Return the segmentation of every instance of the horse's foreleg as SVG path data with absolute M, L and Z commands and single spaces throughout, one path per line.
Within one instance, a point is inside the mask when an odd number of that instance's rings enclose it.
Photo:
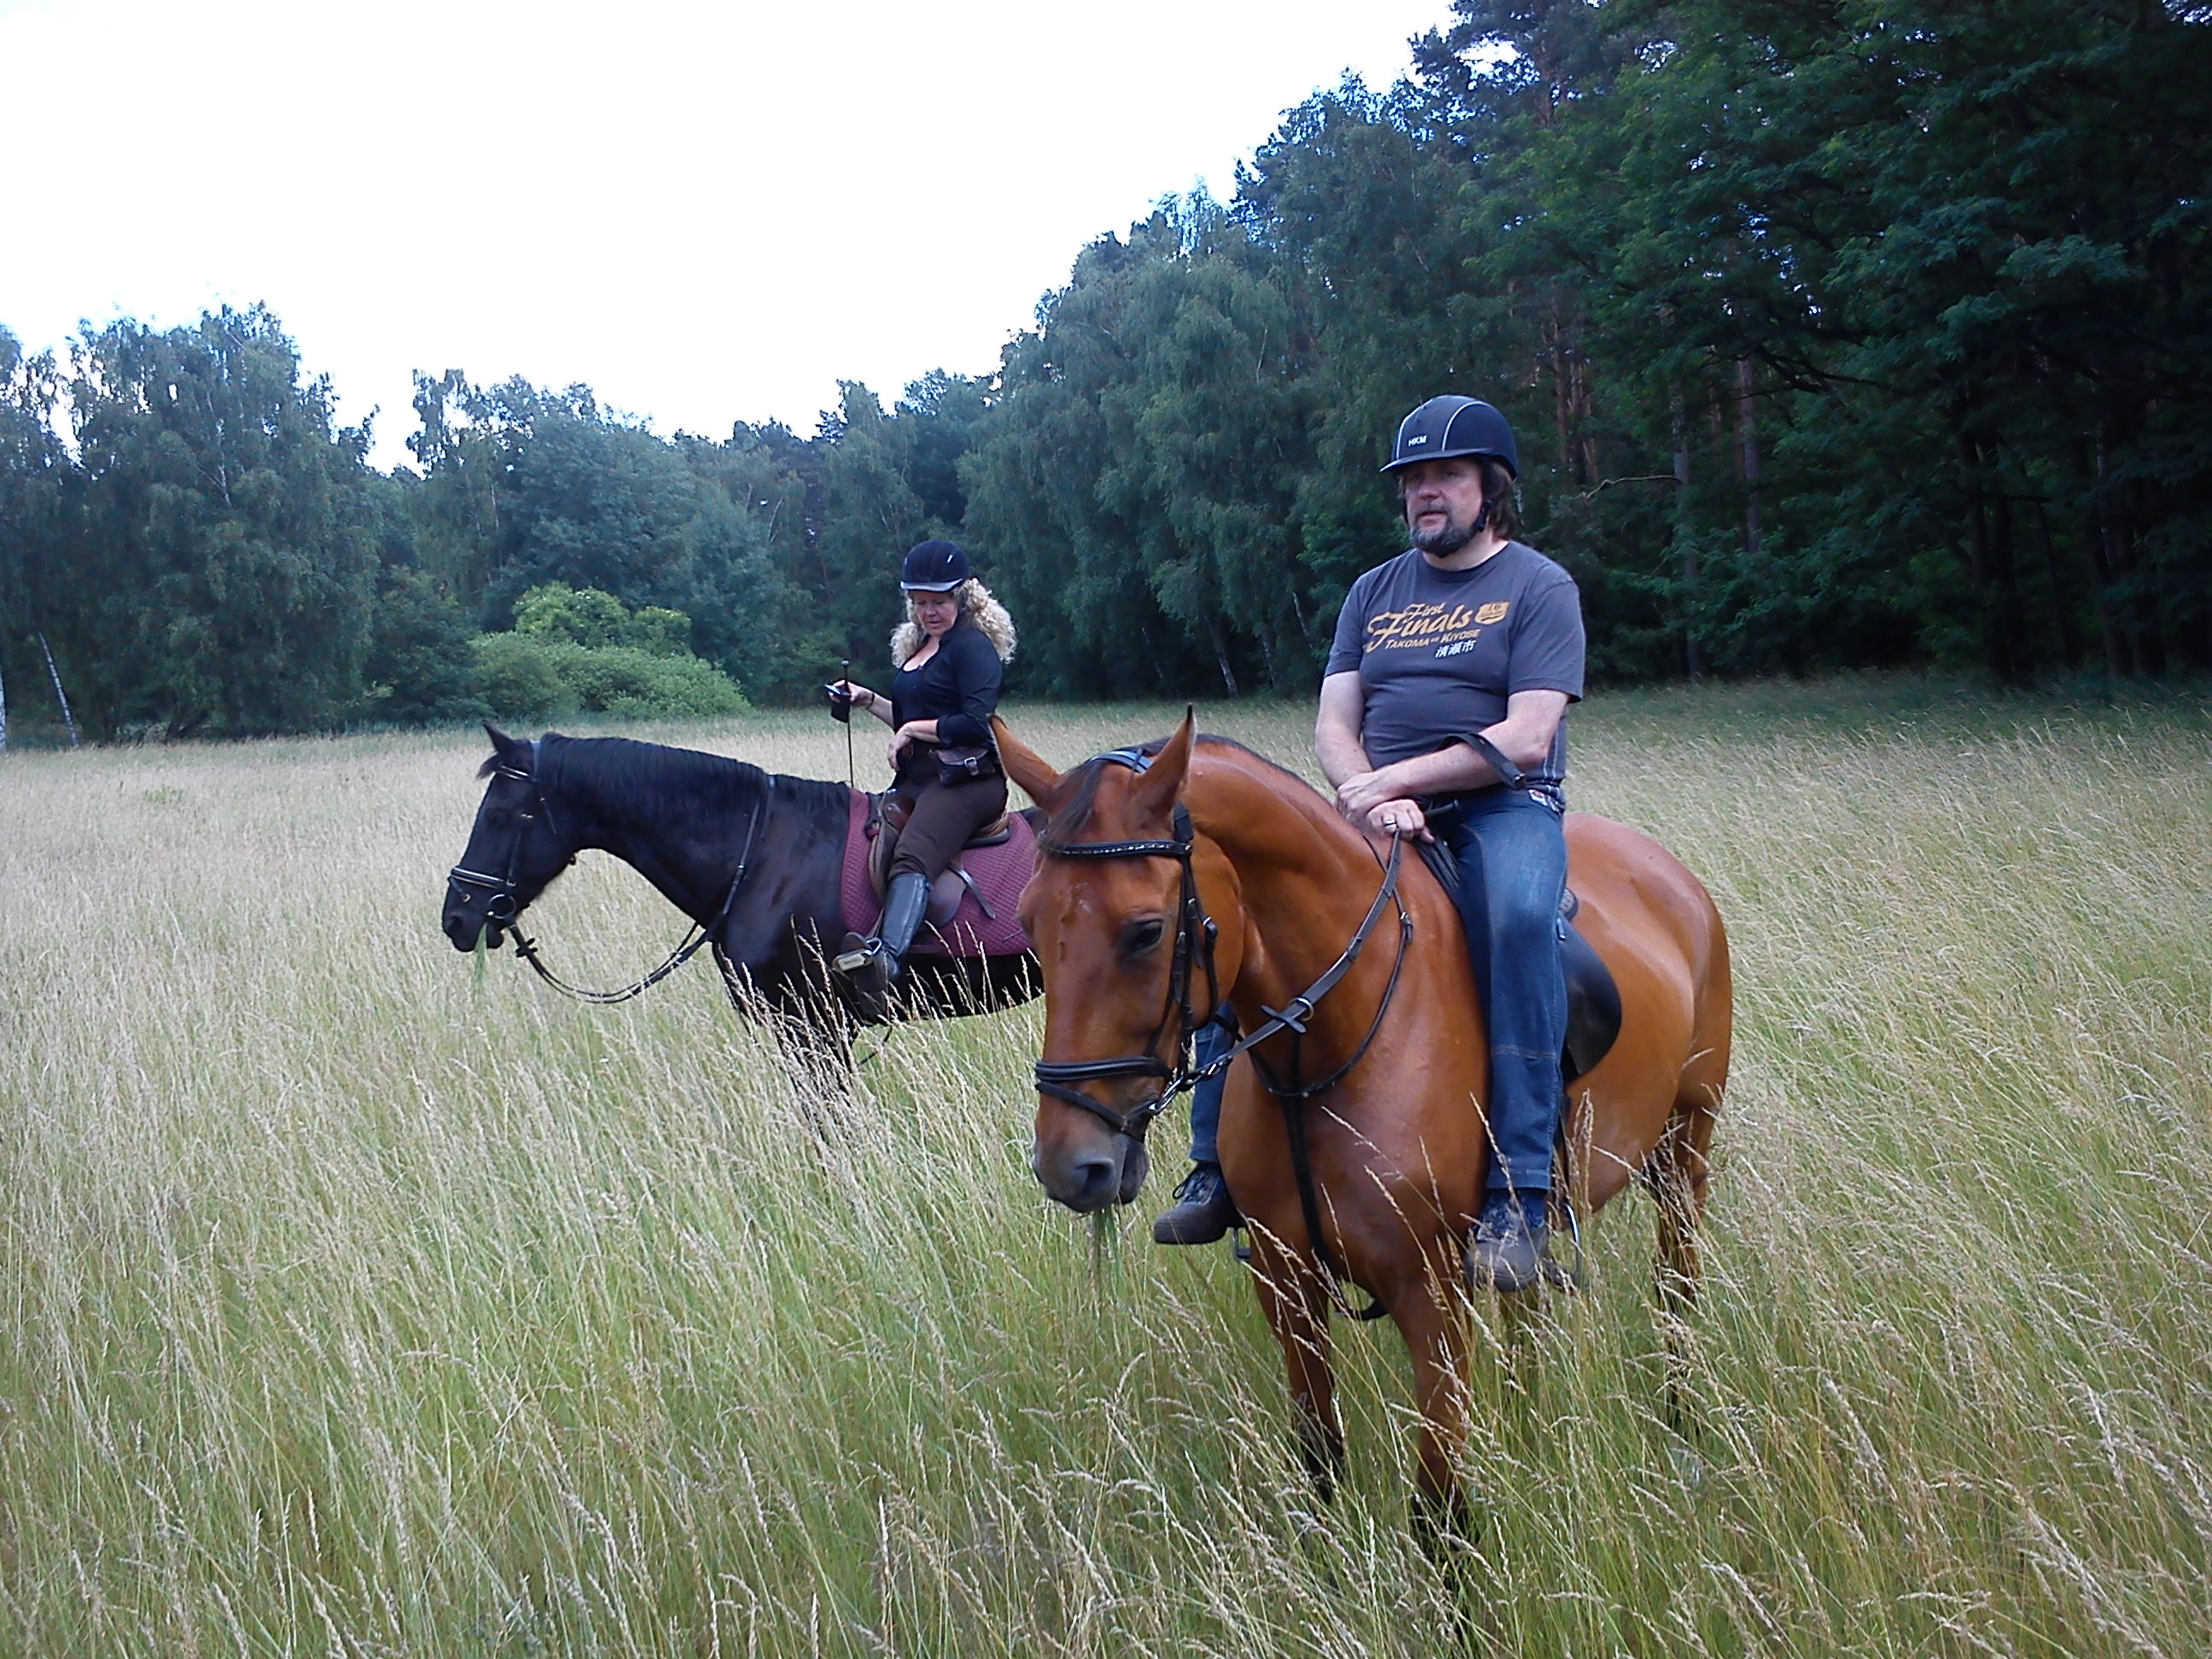
M 1258 1292 L 1264 1314 L 1285 1355 L 1298 1451 L 1322 1501 L 1331 1501 L 1345 1465 L 1345 1441 L 1334 1397 L 1334 1376 L 1330 1358 L 1327 1289 L 1317 1265 L 1289 1255 L 1266 1230 L 1255 1226 L 1253 1248 Z
M 1468 1341 L 1464 1307 L 1455 1292 L 1456 1246 L 1449 1243 L 1438 1255 L 1431 1279 L 1404 1286 L 1385 1300 L 1409 1352 L 1421 1424 L 1416 1437 L 1417 1472 L 1412 1515 L 1417 1534 L 1431 1549 L 1449 1536 L 1472 1537 L 1474 1513 L 1462 1475 L 1469 1425 L 1469 1402 L 1466 1375 Z
M 854 1040 L 858 1026 L 824 976 L 789 974 L 765 988 L 726 970 L 726 984 L 739 1010 L 769 1030 L 799 1108 L 817 1135 L 852 1101 L 854 1080 Z
M 1683 1401 L 1687 1382 L 1686 1344 L 1698 1297 L 1701 1266 L 1698 1234 L 1705 1207 L 1711 1145 L 1715 1126 L 1715 1111 L 1706 1091 L 1680 1100 L 1662 1141 L 1645 1166 L 1657 1207 L 1658 1249 L 1655 1276 L 1656 1310 L 1665 1347 L 1667 1407 L 1669 1421 L 1679 1431 L 1684 1429 Z

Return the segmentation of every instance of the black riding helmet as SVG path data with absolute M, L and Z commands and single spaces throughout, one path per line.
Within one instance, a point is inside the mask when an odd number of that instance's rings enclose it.
M 1503 415 L 1490 404 L 1461 395 L 1443 395 L 1429 399 L 1406 416 L 1398 429 L 1391 460 L 1381 471 L 1387 475 L 1420 461 L 1470 456 L 1497 459 L 1517 482 L 1517 450 L 1511 428 Z
M 949 540 L 931 539 L 915 545 L 903 557 L 901 586 L 906 592 L 949 592 L 970 578 L 971 571 L 964 550 Z

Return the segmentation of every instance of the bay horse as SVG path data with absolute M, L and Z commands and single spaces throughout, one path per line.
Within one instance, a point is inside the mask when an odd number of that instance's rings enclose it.
M 1222 1170 L 1250 1231 L 1259 1301 L 1285 1357 L 1300 1452 L 1325 1497 L 1345 1460 L 1328 1352 L 1328 1318 L 1348 1279 L 1389 1312 L 1411 1353 L 1418 1409 L 1416 1517 L 1430 1528 L 1463 1522 L 1468 1511 L 1458 1474 L 1468 1429 L 1462 1249 L 1479 1207 L 1488 1151 L 1482 1114 L 1489 1062 L 1460 915 L 1437 878 L 1402 849 L 1352 828 L 1304 781 L 1224 738 L 1195 736 L 1189 716 L 1170 738 L 1056 772 L 1002 726 L 998 736 L 1006 772 L 1042 809 L 1038 863 L 1020 911 L 1043 977 L 1047 1007 L 1032 1164 L 1050 1196 L 1081 1213 L 1133 1200 L 1146 1174 L 1145 1128 L 1189 1078 L 1192 1032 L 1226 998 L 1251 1048 L 1228 1072 L 1218 1139 Z M 1601 1062 L 1572 1082 L 1570 1129 L 1579 1208 L 1595 1211 L 1640 1176 L 1660 1203 L 1658 1283 L 1664 1310 L 1679 1316 L 1694 1301 L 1709 1146 L 1729 1067 L 1732 1012 L 1729 957 L 1722 920 L 1701 884 L 1655 841 L 1624 825 L 1577 812 L 1565 821 L 1581 929 L 1613 973 L 1623 1011 L 1619 1036 Z
M 531 949 L 516 926 L 522 911 L 586 849 L 604 850 L 629 864 L 695 924 L 693 946 L 710 945 L 734 1006 L 769 1026 L 793 1070 L 835 1082 L 846 1073 L 855 1023 L 841 978 L 824 966 L 843 936 L 840 883 L 851 794 L 845 784 L 780 775 L 727 757 L 619 738 L 514 738 L 486 723 L 495 751 L 480 771 L 488 780 L 466 848 L 449 879 L 441 925 L 457 951 L 497 947 L 511 933 L 520 953 Z M 969 1014 L 1029 1000 L 1039 988 L 1031 956 L 948 958 L 911 955 L 901 982 L 902 1012 L 931 1018 Z M 625 994 L 584 994 L 587 1000 L 615 1000 Z

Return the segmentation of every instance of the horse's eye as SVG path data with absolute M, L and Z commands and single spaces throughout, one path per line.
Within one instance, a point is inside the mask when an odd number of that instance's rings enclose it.
M 1132 922 L 1124 931 L 1121 945 L 1124 955 L 1135 956 L 1151 951 L 1160 942 L 1164 933 L 1164 922 L 1157 917 Z
M 486 814 L 485 822 L 488 828 L 504 829 L 512 823 L 513 814 L 503 807 L 492 810 Z

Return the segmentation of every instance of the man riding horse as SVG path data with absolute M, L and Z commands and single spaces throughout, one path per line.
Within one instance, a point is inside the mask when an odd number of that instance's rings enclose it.
M 1411 547 L 1356 580 L 1341 611 L 1320 696 L 1315 750 L 1343 815 L 1357 826 L 1445 844 L 1460 872 L 1459 902 L 1484 1011 L 1491 1058 L 1486 1116 L 1492 1146 L 1482 1209 L 1466 1261 L 1473 1282 L 1508 1292 L 1527 1288 L 1543 1271 L 1553 1152 L 1564 1094 L 1560 1063 L 1568 1013 L 1559 928 L 1568 855 L 1563 832 L 1566 707 L 1583 690 L 1584 637 L 1577 587 L 1563 568 L 1515 538 L 1517 452 L 1509 422 L 1490 404 L 1461 395 L 1427 400 L 1402 421 L 1385 475 L 1396 477 Z M 1212 1154 L 1218 1085 L 1194 1098 L 1194 1170 L 1154 1231 L 1161 1243 L 1210 1243 L 1237 1221 L 1236 1209 Z

